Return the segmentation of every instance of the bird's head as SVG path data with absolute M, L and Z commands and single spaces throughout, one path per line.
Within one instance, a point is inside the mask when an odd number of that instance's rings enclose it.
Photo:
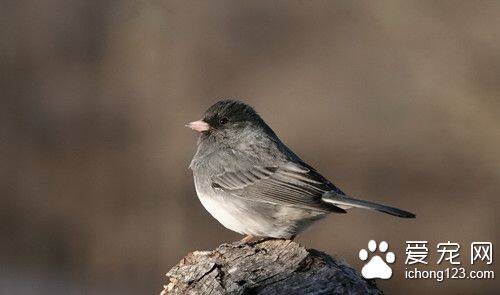
M 267 129 L 268 127 L 254 109 L 250 106 L 240 101 L 228 99 L 226 100 L 222 100 L 209 107 L 201 120 L 195 121 L 188 124 L 186 126 L 196 131 L 201 133 L 203 137 L 211 136 L 217 138 L 230 138 L 239 137 L 244 130 L 255 129 L 259 129 L 263 127 Z

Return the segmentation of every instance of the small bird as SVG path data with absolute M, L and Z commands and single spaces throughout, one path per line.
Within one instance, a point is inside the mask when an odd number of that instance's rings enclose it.
M 225 227 L 246 236 L 242 241 L 249 241 L 263 237 L 292 239 L 314 222 L 331 213 L 346 213 L 346 210 L 353 207 L 373 210 L 404 218 L 414 218 L 415 214 L 392 207 L 351 197 L 347 195 L 300 158 L 280 140 L 274 132 L 252 107 L 240 101 L 228 99 L 217 102 L 205 112 L 203 119 L 185 125 L 200 133 L 197 145 L 197 150 L 190 164 L 193 174 L 196 191 L 201 202 L 207 211 Z

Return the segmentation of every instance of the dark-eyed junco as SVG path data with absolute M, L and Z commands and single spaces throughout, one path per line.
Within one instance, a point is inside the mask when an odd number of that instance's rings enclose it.
M 196 191 L 201 202 L 211 215 L 227 228 L 236 232 L 247 235 L 247 239 L 255 237 L 292 238 L 314 222 L 331 213 L 346 213 L 346 209 L 353 207 L 375 210 L 403 218 L 414 218 L 415 214 L 392 207 L 353 198 L 347 195 L 301 159 L 283 143 L 252 107 L 242 102 L 233 100 L 222 100 L 211 106 L 205 113 L 203 119 L 186 125 L 200 133 L 197 150 L 190 166 L 193 172 Z

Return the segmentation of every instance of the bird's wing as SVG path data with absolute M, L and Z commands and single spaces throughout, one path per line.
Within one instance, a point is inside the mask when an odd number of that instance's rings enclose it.
M 226 192 L 238 197 L 260 201 L 286 205 L 329 212 L 334 212 L 345 213 L 346 211 L 333 204 L 322 201 L 322 197 L 325 192 L 331 190 L 331 184 L 325 181 L 323 177 L 316 172 L 306 167 L 293 164 L 294 165 L 274 166 L 270 167 L 258 166 L 254 166 L 244 169 L 229 171 L 216 175 L 212 180 L 212 187 Z

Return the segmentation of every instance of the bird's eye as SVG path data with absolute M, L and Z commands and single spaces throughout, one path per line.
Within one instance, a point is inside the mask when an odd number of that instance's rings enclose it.
M 225 117 L 224 117 L 220 119 L 219 122 L 222 126 L 223 125 L 227 123 L 228 121 L 229 120 Z

